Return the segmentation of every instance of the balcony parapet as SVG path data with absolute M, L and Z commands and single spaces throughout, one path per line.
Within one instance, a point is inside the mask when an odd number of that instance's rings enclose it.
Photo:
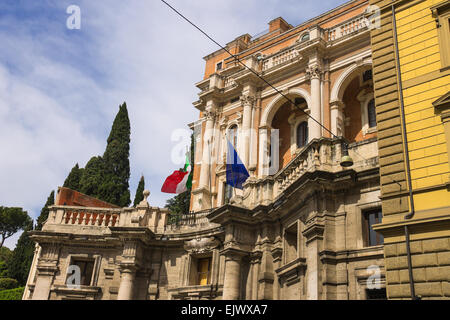
M 342 148 L 343 138 L 332 139 L 328 138 L 313 139 L 308 145 L 301 149 L 298 149 L 295 156 L 285 167 L 274 174 L 258 179 L 250 179 L 244 185 L 244 195 L 242 198 L 242 204 L 248 208 L 253 208 L 259 205 L 268 205 L 274 201 L 279 195 L 296 181 L 307 174 L 311 174 L 315 172 L 323 172 L 334 174 L 345 170 L 340 164 L 342 153 Z M 357 172 L 378 168 L 378 156 L 376 139 L 372 139 L 363 142 L 350 144 L 348 148 L 349 154 L 354 159 L 354 165 L 350 168 Z
M 327 39 L 329 41 L 334 41 L 364 30 L 368 30 L 369 25 L 369 21 L 366 17 L 364 13 L 357 16 L 347 20 L 333 27 L 326 30 L 328 36 Z
M 207 215 L 211 212 L 210 208 L 209 210 L 205 210 L 183 214 L 180 216 L 179 220 L 174 221 L 166 226 L 166 233 L 179 233 L 194 232 L 198 230 L 202 230 L 213 229 L 220 227 L 219 224 L 209 222 Z

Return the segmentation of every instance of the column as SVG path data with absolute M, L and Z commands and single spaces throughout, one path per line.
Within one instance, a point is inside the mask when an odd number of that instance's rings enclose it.
M 48 300 L 49 298 L 51 286 L 53 282 L 54 277 L 58 269 L 55 263 L 51 265 L 38 265 L 37 270 L 37 277 L 33 293 L 32 300 Z
M 259 130 L 259 153 L 258 170 L 258 174 L 259 178 L 261 178 L 268 175 L 269 161 L 268 146 L 269 148 L 268 141 L 268 128 L 266 127 L 260 127 Z
M 343 118 L 343 103 L 340 101 L 332 101 L 330 106 L 331 128 L 332 133 L 337 136 L 342 136 L 344 135 Z
M 212 147 L 212 141 L 214 125 L 215 113 L 215 109 L 212 102 L 206 109 L 204 113 L 205 119 L 206 117 L 206 122 L 205 131 L 203 135 L 203 148 L 202 161 L 200 173 L 200 178 L 199 187 L 204 189 L 209 190 L 210 168 L 211 163 L 210 162 L 211 155 L 210 154 Z
M 55 244 L 41 244 L 41 255 L 38 260 L 37 269 L 37 276 L 35 286 L 33 293 L 32 300 L 48 300 L 50 296 L 50 292 L 53 281 L 56 274 L 59 269 L 57 265 L 58 265 L 59 255 L 59 246 Z
M 238 300 L 240 296 L 240 278 L 241 260 L 242 256 L 238 254 L 232 253 L 226 253 L 225 258 L 225 273 L 223 293 L 223 300 Z
M 252 112 L 255 99 L 253 96 L 248 95 L 244 95 L 240 98 L 243 105 L 243 123 L 242 127 L 243 139 L 242 157 L 242 161 L 247 168 L 249 167 L 250 151 L 251 124 L 252 118 Z
M 307 74 L 310 78 L 311 82 L 311 104 L 310 108 L 311 112 L 311 117 L 317 121 L 313 121 L 310 117 L 308 121 L 309 131 L 310 136 L 309 140 L 321 138 L 321 126 L 318 124 L 322 122 L 321 115 L 321 98 L 320 79 L 321 71 L 318 65 L 312 65 L 307 69 Z
M 136 271 L 134 267 L 128 266 L 129 267 L 124 267 L 120 268 L 121 276 L 120 284 L 118 292 L 117 300 L 132 300 L 133 298 L 134 288 L 134 284 L 136 275 Z

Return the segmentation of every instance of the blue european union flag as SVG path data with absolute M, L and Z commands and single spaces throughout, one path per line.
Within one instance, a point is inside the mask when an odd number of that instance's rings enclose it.
M 239 189 L 243 190 L 243 183 L 249 178 L 249 174 L 247 170 L 238 155 L 235 149 L 227 138 L 228 146 L 227 158 L 226 167 L 226 184 Z

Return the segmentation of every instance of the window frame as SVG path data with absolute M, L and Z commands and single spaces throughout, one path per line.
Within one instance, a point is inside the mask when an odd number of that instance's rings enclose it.
M 101 264 L 101 256 L 99 255 L 83 254 L 70 254 L 67 259 L 66 274 L 64 280 L 64 284 L 67 285 L 68 276 L 69 277 L 74 273 L 70 274 L 67 271 L 70 266 L 74 265 L 74 261 L 88 261 L 93 262 L 93 266 L 92 271 L 91 278 L 88 285 L 82 284 L 80 284 L 80 286 L 84 286 L 93 287 L 97 286 L 100 264 Z
M 300 121 L 297 125 L 295 131 L 296 147 L 299 149 L 303 148 L 308 145 L 309 139 L 309 130 L 308 121 Z M 299 137 L 299 130 L 301 126 L 305 127 L 306 129 L 304 133 L 305 135 L 304 140 L 304 144 L 303 142 L 301 146 L 300 144 Z
M 378 224 L 382 222 L 382 211 L 381 206 L 377 208 L 373 208 L 362 211 L 363 234 L 363 241 L 364 247 L 370 247 L 379 246 L 384 244 L 384 237 L 380 233 L 375 231 L 372 227 L 374 224 Z M 377 213 L 377 217 L 373 223 L 370 222 L 370 215 L 376 213 Z M 371 234 L 375 236 L 375 241 L 373 244 L 372 241 Z
M 441 71 L 445 70 L 450 69 L 450 5 L 447 1 L 443 1 L 430 8 L 432 12 L 432 16 L 435 18 L 439 44 L 441 61 Z

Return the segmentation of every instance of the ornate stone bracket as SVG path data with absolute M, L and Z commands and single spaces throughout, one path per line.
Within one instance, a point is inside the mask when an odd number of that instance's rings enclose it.
M 213 237 L 206 237 L 202 238 L 198 237 L 200 238 L 193 239 L 189 241 L 185 241 L 184 245 L 184 249 L 189 252 L 191 253 L 195 253 L 195 254 L 207 252 L 212 250 L 217 247 L 220 243 L 219 240 Z

